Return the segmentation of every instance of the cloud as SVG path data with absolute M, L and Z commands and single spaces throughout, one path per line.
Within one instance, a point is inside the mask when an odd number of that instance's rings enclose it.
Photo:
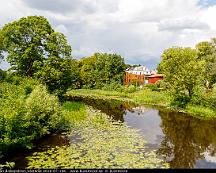
M 159 22 L 158 26 L 159 30 L 164 31 L 162 30 L 177 31 L 188 29 L 201 30 L 207 30 L 209 29 L 209 25 L 206 23 L 200 21 L 196 19 L 184 18 L 178 18 L 174 19 L 166 19 Z
M 50 11 L 52 12 L 64 14 L 74 12 L 82 11 L 85 13 L 93 13 L 96 9 L 95 5 L 86 0 L 23 0 L 24 3 L 31 8 L 34 9 L 46 11 Z
M 69 42 L 72 46 L 72 53 L 75 58 L 79 58 L 85 56 L 89 56 L 96 52 L 112 52 L 120 54 L 124 57 L 127 63 L 135 63 L 152 66 L 160 61 L 160 56 L 164 49 L 174 46 L 193 46 L 200 41 L 206 40 L 216 36 L 216 23 L 214 22 L 216 17 L 216 6 L 213 4 L 206 5 L 205 0 L 200 4 L 200 0 L 190 0 L 186 1 L 180 0 L 132 0 L 111 0 L 107 1 L 103 0 L 12 0 L 8 1 L 0 0 L 0 27 L 9 22 L 28 15 L 41 15 L 46 17 L 57 31 L 64 33 L 67 37 Z

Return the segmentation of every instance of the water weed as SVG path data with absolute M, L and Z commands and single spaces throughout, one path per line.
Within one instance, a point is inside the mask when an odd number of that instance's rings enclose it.
M 167 168 L 168 164 L 157 158 L 155 152 L 147 152 L 145 146 L 145 142 L 136 130 L 128 128 L 125 124 L 118 122 L 114 121 L 104 114 L 98 111 L 96 111 L 90 108 L 87 108 L 87 118 L 80 123 L 78 123 L 74 126 L 72 130 L 71 135 L 77 134 L 81 136 L 82 142 L 71 142 L 70 146 L 59 147 L 53 148 L 47 151 L 43 152 L 34 153 L 32 157 L 28 157 L 29 161 L 28 168 Z

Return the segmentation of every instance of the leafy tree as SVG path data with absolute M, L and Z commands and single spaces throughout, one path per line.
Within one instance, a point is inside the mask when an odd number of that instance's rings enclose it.
M 82 85 L 87 88 L 93 88 L 95 85 L 95 69 L 96 57 L 94 56 L 90 56 L 92 57 L 82 58 L 79 62 L 80 73 L 81 83 Z
M 193 95 L 194 89 L 197 85 L 202 85 L 203 83 L 204 77 L 205 61 L 201 60 L 198 60 L 197 55 L 197 51 L 193 49 L 189 48 L 185 48 L 177 47 L 175 48 L 170 48 L 164 51 L 162 55 L 162 60 L 158 67 L 159 72 L 164 74 L 165 76 L 165 81 L 169 86 L 169 88 L 174 97 L 174 101 L 178 102 L 181 105 L 177 105 L 183 107 L 191 99 Z
M 97 87 L 100 87 L 104 85 L 105 84 L 109 84 L 114 81 L 117 81 L 122 84 L 123 83 L 123 79 L 125 67 L 124 59 L 119 55 L 115 54 L 111 54 L 103 53 L 105 54 L 97 53 L 95 54 L 96 60 L 96 69 L 95 67 L 96 83 Z
M 120 55 L 115 54 L 99 53 L 95 53 L 92 57 L 83 58 L 79 61 L 80 67 L 80 74 L 82 82 L 83 85 L 88 88 L 101 88 L 105 85 L 108 85 L 112 83 L 120 84 L 124 83 L 123 82 L 124 71 L 126 67 L 124 60 Z
M 212 38 L 211 41 L 208 42 L 208 41 L 201 42 L 196 45 L 196 48 L 198 52 L 198 57 L 200 60 L 204 60 L 206 62 L 205 67 L 205 74 L 204 72 L 205 80 L 205 84 L 206 88 L 212 88 L 214 83 L 216 82 L 216 39 Z
M 68 44 L 63 34 L 58 33 L 54 32 L 54 31 L 48 21 L 44 17 L 40 16 L 30 16 L 19 19 L 21 20 L 15 21 L 5 25 L 2 30 L 3 40 L 3 44 L 5 48 L 8 53 L 7 60 L 11 65 L 13 70 L 15 70 L 20 74 L 32 77 L 35 72 L 35 62 L 43 62 L 47 57 L 53 56 L 61 58 L 65 58 L 70 57 L 71 53 L 71 48 Z
M 37 72 L 33 75 L 39 80 L 47 85 L 49 91 L 53 93 L 54 92 L 55 92 L 60 96 L 70 87 L 76 88 L 78 87 L 79 77 L 78 66 L 76 61 L 71 59 L 64 59 L 53 56 L 44 61 L 45 62 L 39 62 L 36 65 Z

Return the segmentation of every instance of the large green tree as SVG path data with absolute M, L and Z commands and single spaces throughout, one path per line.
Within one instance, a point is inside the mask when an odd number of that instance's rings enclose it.
M 79 61 L 80 71 L 80 75 L 82 80 L 82 84 L 86 87 L 91 88 L 100 88 L 107 84 L 109 85 L 111 83 L 122 84 L 123 82 L 124 71 L 126 67 L 124 60 L 120 55 L 115 54 L 99 53 L 95 53 L 92 57 L 83 58 Z
M 95 79 L 95 69 L 96 57 L 94 56 L 90 56 L 92 57 L 88 57 L 80 59 L 79 64 L 80 72 L 81 84 L 84 86 L 82 87 L 88 88 L 92 88 L 94 87 L 96 82 Z
M 196 48 L 198 52 L 198 59 L 200 60 L 204 60 L 206 62 L 205 65 L 205 74 L 204 72 L 205 80 L 205 86 L 208 88 L 212 88 L 214 83 L 216 83 L 216 39 L 214 38 L 210 40 L 212 41 L 205 41 L 201 42 L 196 45 Z
M 168 85 L 171 92 L 174 97 L 175 101 L 176 99 L 180 99 L 179 101 L 182 105 L 178 105 L 180 106 L 184 106 L 184 101 L 182 99 L 181 101 L 182 98 L 189 101 L 192 97 L 194 92 L 195 87 L 203 84 L 205 68 L 205 61 L 201 60 L 199 60 L 197 56 L 197 52 L 195 49 L 187 48 L 176 47 L 174 48 L 170 48 L 164 51 L 162 55 L 162 60 L 159 65 L 158 68 L 159 72 L 165 75 L 165 81 Z
M 123 58 L 119 55 L 115 54 L 111 54 L 103 53 L 105 54 L 100 53 L 96 53 L 95 55 L 96 59 L 96 68 L 95 70 L 97 83 L 95 84 L 99 87 L 103 86 L 105 84 L 109 84 L 112 82 L 117 82 L 121 84 L 123 83 L 123 79 L 125 67 L 124 58 Z
M 79 87 L 79 75 L 78 66 L 76 60 L 59 58 L 55 56 L 50 56 L 47 60 L 43 62 L 39 62 L 36 66 L 37 71 L 34 75 L 36 78 L 47 85 L 50 92 L 54 94 L 54 92 L 60 96 L 67 91 L 66 90 L 70 87 L 77 88 Z
M 47 19 L 41 16 L 27 16 L 29 17 L 24 17 L 17 21 L 15 21 L 5 25 L 2 30 L 3 44 L 5 48 L 8 53 L 7 60 L 10 64 L 13 70 L 14 70 L 20 74 L 32 77 L 35 72 L 35 62 L 43 62 L 47 57 L 54 56 L 60 58 L 66 58 L 70 57 L 71 53 L 71 48 L 68 44 L 63 34 L 55 32 L 52 28 L 50 24 Z

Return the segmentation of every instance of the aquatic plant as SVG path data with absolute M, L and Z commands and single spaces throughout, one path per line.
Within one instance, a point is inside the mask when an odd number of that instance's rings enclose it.
M 114 121 L 106 115 L 98 111 L 96 111 L 90 108 L 86 109 L 87 114 L 86 119 L 81 122 L 76 122 L 72 130 L 71 136 L 76 135 L 80 136 L 80 142 L 72 140 L 69 146 L 60 147 L 56 147 L 43 152 L 35 152 L 32 156 L 28 157 L 29 162 L 28 164 L 28 168 L 167 168 L 168 164 L 157 158 L 155 152 L 147 152 L 145 146 L 145 142 L 139 134 L 137 130 L 128 128 L 125 124 L 118 122 Z

